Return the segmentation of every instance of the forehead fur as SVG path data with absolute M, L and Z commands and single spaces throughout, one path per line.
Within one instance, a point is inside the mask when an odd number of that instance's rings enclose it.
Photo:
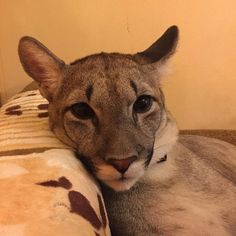
M 96 54 L 77 60 L 69 65 L 67 68 L 61 88 L 65 97 L 71 96 L 83 97 L 87 96 L 88 101 L 93 94 L 95 89 L 97 96 L 106 97 L 121 98 L 124 94 L 129 95 L 130 93 L 134 93 L 138 94 L 159 87 L 159 80 L 156 78 L 151 78 L 150 73 L 147 73 L 146 68 L 135 61 L 135 59 L 130 55 L 115 53 L 99 53 L 101 54 Z M 72 94 L 76 93 L 76 95 Z
M 132 62 L 136 62 L 132 55 L 119 53 L 109 53 L 101 52 L 103 53 L 94 54 L 77 60 L 69 64 L 72 65 L 80 65 L 93 62 L 99 63 L 100 62 L 106 66 L 108 66 L 114 63 L 119 63 L 124 64 L 125 62 L 127 63 L 128 61 Z

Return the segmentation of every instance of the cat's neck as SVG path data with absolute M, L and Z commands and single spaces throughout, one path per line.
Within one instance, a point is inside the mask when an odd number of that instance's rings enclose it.
M 164 121 L 156 134 L 156 135 L 154 147 L 154 151 L 153 156 L 147 171 L 140 181 L 142 182 L 145 181 L 153 181 L 151 180 L 157 181 L 161 180 L 162 181 L 170 178 L 174 175 L 175 165 L 174 161 L 175 163 L 173 152 L 175 144 L 176 145 L 178 138 L 178 129 L 175 121 L 172 117 L 170 113 L 167 113 L 165 119 L 165 123 Z M 165 157 L 166 159 L 167 160 L 161 162 Z

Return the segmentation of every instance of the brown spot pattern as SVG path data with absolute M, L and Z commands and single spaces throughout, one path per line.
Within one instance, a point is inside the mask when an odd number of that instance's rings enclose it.
M 6 115 L 19 115 L 17 116 L 22 115 L 22 111 L 18 109 L 22 108 L 21 107 L 20 105 L 13 105 L 15 106 L 11 106 L 7 108 L 6 107 L 5 114 Z
M 17 110 L 21 108 L 21 106 L 19 105 L 16 105 L 8 107 L 5 111 L 7 111 L 5 112 Z
M 92 226 L 98 230 L 102 227 L 105 228 L 107 224 L 107 220 L 104 207 L 101 196 L 97 193 L 97 195 L 99 206 L 100 213 L 102 220 L 102 222 L 101 222 L 92 206 L 91 206 L 89 201 L 84 195 L 77 191 L 72 190 L 68 192 L 68 196 L 70 203 L 70 212 L 75 213 L 82 217 L 86 220 L 91 223 Z M 47 187 L 60 187 L 64 188 L 68 190 L 72 188 L 72 184 L 66 177 L 62 176 L 57 180 L 51 180 L 43 182 L 37 183 L 35 184 L 40 185 Z M 97 232 L 94 231 L 95 235 L 100 236 Z
M 99 206 L 99 208 L 103 224 L 103 227 L 106 228 L 107 222 L 105 211 L 105 210 L 102 200 L 101 196 L 98 194 L 97 195 Z
M 12 111 L 14 110 L 6 112 L 5 111 L 5 115 L 18 115 L 16 116 L 22 115 L 22 111 L 16 111 L 18 110 Z
M 92 224 L 95 228 L 99 230 L 101 228 L 102 224 L 91 205 L 90 204 L 86 197 L 79 192 L 75 191 L 70 191 L 68 195 L 71 206 L 71 212 L 74 213 L 75 213 L 81 216 Z
M 47 110 L 49 105 L 50 104 L 39 104 L 38 107 L 39 110 Z
M 53 180 L 51 180 L 43 182 L 42 182 L 36 184 L 41 185 L 47 187 L 61 187 L 69 190 L 70 189 L 72 188 L 72 183 L 65 177 L 61 177 L 57 180 L 59 181 Z
M 38 116 L 40 118 L 44 118 L 49 116 L 49 113 L 47 112 L 42 112 L 44 113 L 39 113 Z

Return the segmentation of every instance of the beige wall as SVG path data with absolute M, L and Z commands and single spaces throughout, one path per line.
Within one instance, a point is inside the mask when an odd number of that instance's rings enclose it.
M 163 86 L 166 93 L 168 107 L 177 119 L 180 128 L 236 128 L 236 0 L 230 0 L 131 0 L 42 0 L 38 1 L 32 0 L 0 0 L 0 87 L 2 96 L 4 100 L 21 89 L 25 85 L 31 81 L 22 70 L 17 57 L 17 44 L 20 37 L 24 35 L 30 35 L 36 37 L 44 43 L 60 57 L 69 62 L 75 59 L 95 52 L 106 51 L 134 52 L 142 50 L 151 44 L 170 25 L 177 24 L 181 31 L 181 38 L 178 51 L 171 63 L 173 71 L 164 82 Z

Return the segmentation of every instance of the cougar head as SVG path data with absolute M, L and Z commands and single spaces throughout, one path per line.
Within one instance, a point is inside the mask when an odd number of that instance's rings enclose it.
M 174 53 L 178 38 L 178 30 L 177 26 L 172 26 L 153 44 L 146 50 L 135 54 L 105 53 L 94 54 L 76 61 L 70 64 L 66 64 L 38 41 L 31 37 L 23 37 L 19 43 L 19 54 L 21 62 L 26 72 L 38 83 L 40 92 L 49 102 L 49 115 L 50 127 L 60 140 L 75 149 L 81 160 L 100 181 L 117 191 L 127 190 L 139 180 L 151 166 L 155 165 L 159 159 L 166 155 L 172 144 L 171 138 L 175 133 L 175 129 L 165 108 L 164 96 L 160 87 L 160 80 L 163 64 Z M 153 156 L 154 146 L 156 150 Z

